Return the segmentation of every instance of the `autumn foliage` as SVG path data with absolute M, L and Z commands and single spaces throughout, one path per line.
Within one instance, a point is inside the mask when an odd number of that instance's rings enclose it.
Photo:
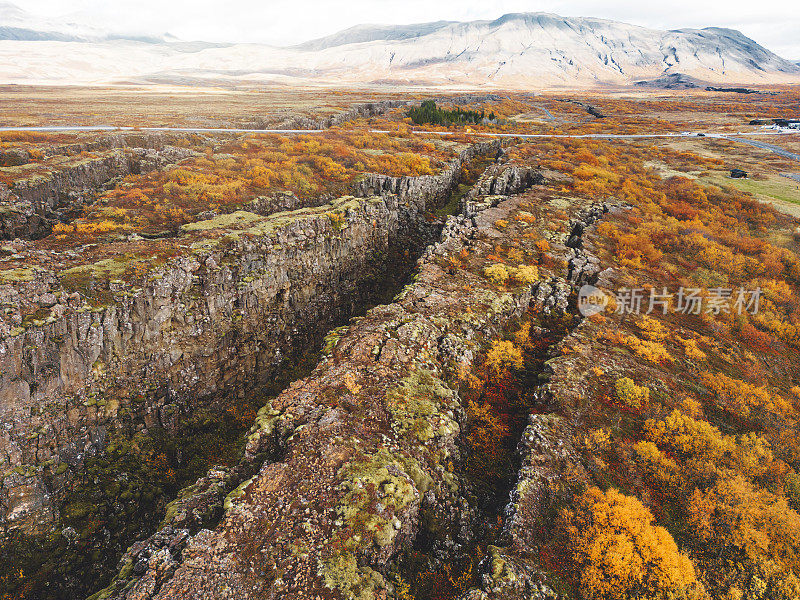
M 180 225 L 202 219 L 202 213 L 225 213 L 239 209 L 252 200 L 284 193 L 292 193 L 305 202 L 348 194 L 355 179 L 367 171 L 396 176 L 416 176 L 433 174 L 442 162 L 452 157 L 448 152 L 425 140 L 371 133 L 327 132 L 323 134 L 292 137 L 273 135 L 254 135 L 214 146 L 196 146 L 201 155 L 184 161 L 177 167 L 144 175 L 129 176 L 118 186 L 101 197 L 84 216 L 70 223 L 57 225 L 53 231 L 64 242 L 82 242 L 135 233 L 160 233 L 177 230 Z
M 586 600 L 626 600 L 630 598 L 666 599 L 699 597 L 699 586 L 693 565 L 687 557 L 679 552 L 677 545 L 665 528 L 653 525 L 653 515 L 635 498 L 624 495 L 612 488 L 605 492 L 593 486 L 576 500 L 573 505 L 560 513 L 558 529 L 568 553 L 567 573 L 581 597 Z
M 517 145 L 508 152 L 516 159 L 568 174 L 558 192 L 621 207 L 603 219 L 590 235 L 590 248 L 613 272 L 613 286 L 640 287 L 646 299 L 652 290 L 696 288 L 707 303 L 712 289 L 760 289 L 758 311 L 739 310 L 731 303 L 726 310 L 680 314 L 674 301 L 665 312 L 657 308 L 650 314 L 625 314 L 613 296 L 604 317 L 586 320 L 574 345 L 583 345 L 577 359 L 562 374 L 568 385 L 553 391 L 563 410 L 580 430 L 579 443 L 593 482 L 609 492 L 594 488 L 563 503 L 558 531 L 560 541 L 544 545 L 552 568 L 564 576 L 580 598 L 709 598 L 783 600 L 800 597 L 800 514 L 800 447 L 797 423 L 800 338 L 800 262 L 796 244 L 778 234 L 796 227 L 795 221 L 732 187 L 707 183 L 701 173 L 724 167 L 717 159 L 650 145 L 580 140 Z M 649 310 L 645 299 L 640 312 Z

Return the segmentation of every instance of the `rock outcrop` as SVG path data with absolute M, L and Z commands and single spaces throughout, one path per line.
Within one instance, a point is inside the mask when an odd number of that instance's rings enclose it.
M 545 363 L 544 383 L 534 392 L 539 412 L 530 415 L 528 424 L 518 445 L 521 464 L 505 510 L 505 525 L 501 538 L 504 548 L 492 548 L 483 563 L 483 587 L 467 595 L 464 600 L 492 600 L 502 598 L 544 600 L 554 600 L 559 597 L 549 582 L 549 577 L 535 560 L 530 560 L 549 541 L 557 508 L 592 480 L 577 447 L 577 429 L 572 420 L 561 413 L 560 398 L 564 390 L 550 381 L 559 358 L 572 333 L 568 333 L 549 350 L 552 358 Z M 584 247 L 584 233 L 610 210 L 609 205 L 599 205 L 583 209 L 570 223 L 568 233 L 563 240 L 567 262 L 567 274 L 539 283 L 534 291 L 532 302 L 545 314 L 561 316 L 570 311 L 569 297 L 585 284 L 596 284 L 604 274 L 597 258 Z M 570 391 L 580 396 L 579 389 Z M 580 319 L 574 327 L 581 328 Z
M 85 144 L 75 144 L 52 149 L 52 153 L 76 158 L 67 159 L 63 164 L 48 166 L 43 173 L 15 180 L 11 185 L 0 184 L 0 239 L 35 239 L 47 236 L 56 223 L 68 221 L 79 214 L 84 205 L 92 201 L 97 193 L 107 188 L 124 176 L 149 172 L 183 160 L 196 154 L 192 150 L 164 144 L 158 136 L 147 135 L 130 138 L 122 136 L 109 136 L 98 141 Z M 20 164 L 26 164 L 28 160 L 21 149 L 14 154 Z M 95 152 L 100 153 L 84 158 L 80 156 L 80 152 Z M 134 146 L 128 144 L 143 144 Z
M 377 194 L 388 194 L 395 195 L 403 200 L 419 196 L 434 188 L 438 190 L 436 200 L 441 201 L 447 198 L 450 192 L 459 180 L 463 163 L 472 159 L 477 155 L 493 153 L 498 156 L 501 149 L 500 141 L 491 141 L 477 144 L 469 147 L 460 154 L 459 158 L 453 160 L 437 175 L 414 177 L 395 177 L 376 173 L 366 174 L 355 184 L 354 189 L 355 196 L 365 197 Z
M 292 130 L 321 130 L 331 128 L 359 118 L 367 118 L 380 115 L 393 108 L 408 105 L 409 101 L 399 100 L 389 100 L 360 104 L 346 110 L 340 111 L 325 117 L 316 118 L 310 117 L 293 117 L 283 121 L 276 125 L 257 120 L 253 122 L 254 128 L 262 129 L 269 128 Z
M 0 327 L 0 407 L 5 422 L 13 425 L 0 433 L 4 477 L 0 492 L 6 523 L 35 530 L 47 524 L 67 482 L 79 471 L 84 457 L 102 451 L 108 435 L 123 418 L 136 429 L 155 424 L 169 428 L 180 415 L 228 388 L 245 388 L 270 377 L 288 354 L 312 341 L 370 297 L 387 268 L 399 274 L 403 270 L 384 262 L 393 249 L 413 251 L 426 245 L 435 229 L 424 216 L 456 184 L 462 161 L 494 147 L 487 145 L 465 150 L 443 174 L 408 182 L 413 194 L 338 199 L 330 204 L 263 217 L 247 212 L 219 216 L 188 226 L 187 233 L 224 228 L 240 216 L 250 227 L 235 230 L 220 243 L 201 246 L 155 270 L 136 285 L 110 281 L 106 290 L 93 289 L 103 300 L 90 306 L 85 295 L 109 263 L 74 268 L 59 276 L 43 270 L 5 273 L 0 295 L 7 311 Z M 82 294 L 73 290 L 76 281 Z
M 480 178 L 474 189 L 469 192 L 466 198 L 472 198 L 482 195 L 511 195 L 520 193 L 535 185 L 544 184 L 545 178 L 541 171 L 532 167 L 510 164 L 498 163 L 487 170 Z
M 394 303 L 374 309 L 354 323 L 331 344 L 330 354 L 308 378 L 297 382 L 262 409 L 250 436 L 246 456 L 253 460 L 269 452 L 280 457 L 278 462 L 268 461 L 230 497 L 229 507 L 217 530 L 201 530 L 188 538 L 170 524 L 170 542 L 164 543 L 165 528 L 142 548 L 132 548 L 124 563 L 137 564 L 145 555 L 147 568 L 140 578 L 118 579 L 112 598 L 190 598 L 202 589 L 206 597 L 264 598 L 284 596 L 313 597 L 326 589 L 345 595 L 362 585 L 377 589 L 387 585 L 379 569 L 417 536 L 423 513 L 444 523 L 465 512 L 456 476 L 446 468 L 448 457 L 458 456 L 454 443 L 464 417 L 456 393 L 445 382 L 459 366 L 469 368 L 482 340 L 493 337 L 508 321 L 526 310 L 532 292 L 527 285 L 508 293 L 493 290 L 487 280 L 464 274 L 475 287 L 470 295 L 438 265 L 442 258 L 484 244 L 475 236 L 515 210 L 521 201 L 495 197 L 466 214 L 449 219 L 440 243 L 425 251 L 414 280 Z M 360 491 L 374 485 L 380 490 L 377 510 Z
M 571 237 L 587 229 L 604 211 L 603 206 L 585 209 L 578 200 L 554 199 L 535 208 L 522 197 L 496 197 L 466 201 L 460 215 L 449 219 L 438 244 L 428 248 L 419 262 L 415 279 L 392 304 L 378 307 L 330 337 L 328 356 L 309 377 L 295 383 L 263 408 L 251 433 L 244 461 L 258 463 L 268 457 L 256 474 L 227 496 L 225 514 L 214 529 L 197 528 L 197 521 L 184 518 L 191 510 L 178 509 L 179 519 L 168 522 L 150 539 L 131 548 L 122 563 L 122 573 L 102 597 L 129 600 L 191 598 L 200 593 L 209 598 L 336 597 L 378 597 L 392 588 L 388 567 L 422 533 L 442 537 L 442 548 L 468 543 L 475 515 L 464 499 L 464 483 L 451 465 L 460 460 L 455 441 L 466 422 L 454 380 L 471 368 L 482 347 L 533 302 L 554 311 L 565 311 L 573 282 L 590 279 L 593 263 Z M 538 226 L 551 241 L 554 264 L 572 264 L 568 273 L 545 275 L 537 284 L 500 290 L 480 275 L 484 258 L 499 240 L 510 235 L 505 225 L 519 216 L 524 220 L 533 217 L 534 210 Z M 556 599 L 545 575 L 501 548 L 491 547 L 481 566 L 483 588 L 471 591 L 465 598 L 510 597 Z M 558 417 L 533 417 L 522 446 L 525 458 L 519 481 L 559 478 L 558 466 L 569 463 L 574 451 L 560 445 Z M 470 255 L 474 260 L 470 269 L 451 268 L 450 257 Z M 510 523 L 521 519 L 512 503 Z M 561 221 L 565 210 L 574 215 L 573 221 Z M 207 479 L 197 490 L 209 490 Z

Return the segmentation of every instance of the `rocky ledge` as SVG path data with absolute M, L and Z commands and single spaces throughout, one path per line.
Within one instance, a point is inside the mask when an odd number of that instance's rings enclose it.
M 70 481 L 80 474 L 85 458 L 102 452 L 110 437 L 123 423 L 130 434 L 155 426 L 169 429 L 197 407 L 219 400 L 223 391 L 252 388 L 255 383 L 269 380 L 287 356 L 319 339 L 324 331 L 352 315 L 356 307 L 373 297 L 387 277 L 401 276 L 404 268 L 390 262 L 398 251 L 414 255 L 439 229 L 427 219 L 428 210 L 456 184 L 462 161 L 494 147 L 489 145 L 466 149 L 442 174 L 409 183 L 415 194 L 338 199 L 324 205 L 263 216 L 243 210 L 187 225 L 173 245 L 180 253 L 163 264 L 130 256 L 107 258 L 61 271 L 40 267 L 0 272 L 0 301 L 5 309 L 0 322 L 0 409 L 7 426 L 0 434 L 3 477 L 0 496 L 5 525 L 35 531 L 47 528 Z M 158 241 L 137 241 L 146 250 Z M 130 278 L 140 268 L 144 274 Z
M 29 164 L 24 151 L 12 153 L 17 163 L 18 177 L 10 184 L 0 182 L 0 239 L 38 239 L 48 235 L 56 223 L 67 222 L 78 215 L 83 206 L 94 200 L 94 196 L 125 176 L 153 171 L 195 155 L 194 151 L 164 143 L 164 138 L 152 135 L 130 137 L 112 136 L 93 142 L 69 145 L 51 149 L 49 160 L 39 169 L 37 164 Z M 26 176 L 29 167 L 33 168 L 34 174 Z
M 95 598 L 139 599 L 224 598 L 379 598 L 395 594 L 389 572 L 401 552 L 408 551 L 419 534 L 448 537 L 445 547 L 466 543 L 475 527 L 459 465 L 458 438 L 466 419 L 459 393 L 460 376 L 469 371 L 486 345 L 528 309 L 535 292 L 542 304 L 564 305 L 571 288 L 564 278 L 577 250 L 567 244 L 579 221 L 589 225 L 582 199 L 492 196 L 466 202 L 461 215 L 449 218 L 439 243 L 428 248 L 420 260 L 414 280 L 391 304 L 377 307 L 327 337 L 326 357 L 308 377 L 296 382 L 262 408 L 250 435 L 244 460 L 257 466 L 256 473 L 222 498 L 226 475 L 208 475 L 173 505 L 159 533 L 134 546 L 123 559 L 118 579 Z M 539 281 L 493 282 L 486 274 L 496 243 L 521 240 L 523 249 L 542 239 L 549 240 L 548 264 L 539 266 Z M 200 517 L 215 501 L 224 506 L 224 515 L 213 529 Z M 503 561 L 495 548 L 487 559 L 487 586 L 492 584 L 495 565 Z

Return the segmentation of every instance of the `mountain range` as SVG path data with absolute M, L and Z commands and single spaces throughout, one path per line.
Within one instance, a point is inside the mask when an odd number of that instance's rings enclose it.
M 412 86 L 484 87 L 522 89 L 564 86 L 622 85 L 679 74 L 707 83 L 800 83 L 800 66 L 774 54 L 736 30 L 719 28 L 658 30 L 598 18 L 569 18 L 547 13 L 514 13 L 492 20 L 464 22 L 444 21 L 412 25 L 361 25 L 292 47 L 277 47 L 260 44 L 214 44 L 181 42 L 171 36 L 118 36 L 78 23 L 37 20 L 12 4 L 0 4 L 0 83 L 75 84 L 125 83 L 203 84 L 210 83 L 357 85 L 389 84 Z
M 154 43 L 160 43 L 175 40 L 167 34 L 162 36 L 119 34 L 107 31 L 102 28 L 82 22 L 78 19 L 57 20 L 39 18 L 8 2 L 0 2 L 0 40 L 7 41 L 50 41 L 73 42 L 95 42 L 119 40 L 124 40 Z

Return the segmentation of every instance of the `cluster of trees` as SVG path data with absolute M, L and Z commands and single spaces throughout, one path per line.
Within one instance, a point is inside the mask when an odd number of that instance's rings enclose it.
M 420 125 L 424 124 L 443 125 L 447 126 L 455 124 L 481 123 L 487 116 L 483 110 L 465 110 L 458 107 L 451 109 L 438 108 L 434 100 L 429 100 L 421 103 L 420 107 L 413 107 L 408 111 L 408 115 L 414 124 Z M 488 116 L 489 121 L 494 121 L 496 118 L 495 112 L 491 112 Z
M 731 117 L 731 124 L 749 121 L 754 115 L 774 113 L 796 104 L 797 92 L 783 91 L 780 100 L 764 96 L 754 100 L 759 106 L 735 98 L 730 94 L 713 97 L 677 99 L 653 99 L 593 98 L 589 101 L 606 118 L 598 119 L 589 114 L 586 105 L 547 95 L 507 94 L 503 98 L 462 106 L 462 112 L 494 113 L 500 122 L 491 124 L 493 129 L 523 133 L 635 133 L 691 130 L 703 126 L 719 126 L 719 115 Z M 373 118 L 372 123 L 382 128 L 396 126 L 402 116 L 411 117 L 410 113 L 397 111 L 380 118 Z M 442 115 L 433 120 L 412 120 L 415 124 L 444 125 L 468 121 L 459 121 L 457 116 L 448 120 Z M 422 106 L 413 110 L 420 114 Z

